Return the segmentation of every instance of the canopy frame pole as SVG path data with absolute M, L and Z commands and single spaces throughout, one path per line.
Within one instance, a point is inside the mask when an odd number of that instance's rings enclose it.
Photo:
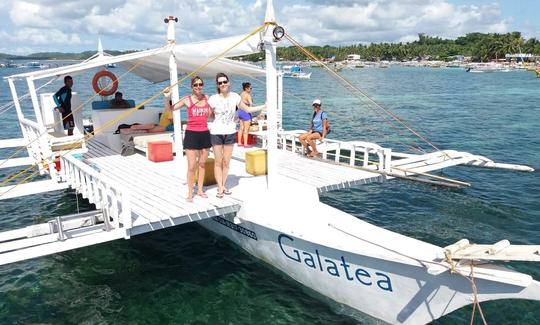
M 27 144 L 31 141 L 30 140 L 24 127 L 23 126 L 21 121 L 24 119 L 24 115 L 21 108 L 19 98 L 17 93 L 15 84 L 12 78 L 8 78 L 8 82 L 16 111 L 18 117 L 20 129 L 26 144 Z M 29 147 L 27 147 L 27 153 L 31 158 L 31 155 Z
M 34 79 L 32 77 L 28 77 L 26 78 L 30 95 L 36 118 L 36 122 L 44 128 L 45 128 L 44 123 L 38 99 L 37 94 L 34 83 Z
M 273 32 L 275 26 L 275 14 L 272 0 L 268 0 L 265 15 L 265 22 L 267 26 L 264 37 L 264 43 L 266 67 L 266 95 L 267 117 L 267 189 L 271 192 L 276 190 L 278 183 L 278 148 L 277 146 L 278 138 L 277 134 L 278 130 L 278 105 L 279 101 L 278 96 L 278 80 L 276 63 L 277 59 L 276 47 L 277 40 L 274 39 Z
M 171 100 L 173 104 L 177 103 L 179 100 L 179 94 L 178 75 L 177 64 L 174 52 L 174 45 L 176 44 L 175 35 L 175 27 L 174 23 L 179 20 L 171 15 L 164 20 L 168 24 L 167 35 L 167 41 L 170 47 L 169 63 L 169 67 L 171 91 Z M 180 110 L 175 110 L 173 113 L 174 137 L 174 150 L 179 158 L 178 161 L 181 166 L 184 166 L 183 153 L 182 127 Z
M 279 71 L 277 75 L 277 82 L 278 80 L 277 88 L 278 86 L 277 95 L 277 127 L 278 131 L 282 131 L 283 129 L 283 72 Z
M 267 180 L 267 186 L 269 190 L 275 189 L 277 182 L 276 178 L 278 174 L 277 143 L 278 116 L 278 81 L 276 65 L 276 45 L 272 33 L 274 26 L 270 25 L 266 32 L 264 40 L 266 59 L 266 94 L 267 116 L 267 169 L 268 173 Z

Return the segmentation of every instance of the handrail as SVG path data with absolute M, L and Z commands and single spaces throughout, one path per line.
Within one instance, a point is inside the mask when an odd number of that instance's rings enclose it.
M 131 196 L 129 191 L 125 187 L 99 172 L 90 166 L 80 161 L 72 155 L 65 155 L 60 158 L 61 164 L 61 173 L 63 180 L 67 182 L 91 203 L 95 204 L 97 209 L 104 209 L 104 219 L 107 231 L 112 230 L 109 228 L 120 229 L 125 229 L 125 239 L 130 238 L 130 230 L 132 226 L 131 203 Z
M 32 128 L 37 129 L 39 131 L 40 131 L 44 128 L 36 122 L 33 121 L 25 118 L 21 118 L 23 119 L 20 119 L 20 122 L 25 125 Z
M 363 162 L 361 167 L 368 168 L 370 163 L 369 158 L 369 154 L 377 154 L 378 162 L 372 161 L 376 163 L 378 171 L 391 172 L 391 165 L 392 153 L 391 149 L 382 147 L 374 143 L 359 141 L 353 141 L 349 142 L 325 138 L 317 145 L 322 147 L 322 160 L 328 160 L 328 151 L 336 151 L 333 160 L 338 164 L 343 156 L 341 154 L 341 150 L 350 150 L 348 165 L 354 166 L 357 161 Z M 300 134 L 299 132 L 291 133 L 285 132 L 277 135 L 281 138 L 281 146 L 283 150 L 295 152 L 297 147 L 300 147 L 302 151 L 303 149 L 301 145 L 297 146 L 296 142 Z M 291 141 L 291 144 L 290 148 L 286 145 L 287 140 Z M 328 147 L 335 144 L 336 148 L 330 148 Z M 361 158 L 357 158 L 357 154 L 361 154 Z

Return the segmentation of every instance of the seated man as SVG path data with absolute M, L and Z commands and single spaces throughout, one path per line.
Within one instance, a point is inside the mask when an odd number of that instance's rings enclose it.
M 109 103 L 110 107 L 113 108 L 128 108 L 130 107 L 129 103 L 125 100 L 123 98 L 123 94 L 120 92 L 118 90 L 115 94 L 115 95 L 114 99 L 110 100 Z

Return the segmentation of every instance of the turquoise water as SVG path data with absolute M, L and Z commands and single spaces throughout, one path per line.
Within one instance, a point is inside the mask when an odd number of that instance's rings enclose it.
M 231 243 L 195 225 L 180 227 L 37 259 L 0 267 L 0 323 L 10 324 L 33 323 L 75 323 L 282 324 L 298 323 L 333 324 L 371 323 L 370 321 L 322 298 L 241 251 Z M 392 68 L 388 69 L 364 69 L 344 71 L 343 75 L 407 121 L 440 148 L 467 151 L 489 157 L 501 162 L 520 163 L 540 168 L 540 81 L 531 73 L 523 72 L 472 74 L 453 69 Z M 507 237 L 512 243 L 540 244 L 540 178 L 538 172 L 524 173 L 458 167 L 444 171 L 442 175 L 473 183 L 471 188 L 455 190 L 395 180 L 326 194 L 321 198 L 324 202 L 377 225 L 439 245 L 447 245 L 465 237 L 475 242 L 491 243 Z M 311 80 L 285 79 L 285 89 L 306 100 L 285 95 L 284 125 L 288 128 L 308 128 L 311 111 L 310 100 L 319 96 L 330 115 L 333 137 L 347 140 L 362 139 L 406 150 L 418 145 L 426 151 L 430 148 L 402 130 L 398 132 L 360 100 L 352 96 L 321 70 L 314 68 Z M 13 229 L 77 211 L 77 200 L 72 190 L 0 201 L 0 230 Z M 540 317 L 540 303 L 524 301 L 496 301 L 482 304 L 488 321 L 493 324 L 537 324 Z M 121 86 L 125 97 L 141 101 L 159 89 L 161 85 L 151 85 L 130 75 Z M 0 139 L 20 135 L 14 110 L 0 116 Z M 464 308 L 438 320 L 437 324 L 468 323 L 472 308 Z M 75 90 L 81 93 L 83 100 L 91 95 L 90 84 L 92 74 L 75 76 Z M 540 279 L 539 264 L 512 263 L 511 267 Z M 6 81 L 0 83 L 0 106 L 11 98 Z M 262 102 L 263 85 L 252 81 L 255 89 L 255 102 Z M 0 169 L 0 180 L 19 169 Z M 1 69 L 0 76 L 24 71 L 20 69 Z M 83 211 L 91 208 L 79 198 L 79 209 Z M 244 80 L 232 78 L 236 89 Z M 14 151 L 2 150 L 0 160 Z M 61 86 L 58 82 L 47 88 L 53 91 Z M 25 112 L 31 115 L 29 103 L 25 101 Z M 208 93 L 215 90 L 207 86 Z

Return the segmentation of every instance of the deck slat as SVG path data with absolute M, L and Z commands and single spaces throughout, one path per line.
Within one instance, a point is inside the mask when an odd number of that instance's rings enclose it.
M 95 142 L 89 142 L 89 152 L 85 154 L 86 162 L 92 164 L 100 169 L 100 172 L 115 180 L 123 183 L 131 191 L 134 210 L 141 216 L 132 221 L 134 227 L 146 224 L 155 225 L 161 229 L 160 223 L 168 226 L 179 222 L 173 219 L 189 218 L 185 221 L 206 219 L 213 216 L 238 211 L 241 202 L 230 198 L 220 199 L 210 196 L 206 199 L 195 197 L 194 202 L 186 202 L 185 197 L 187 190 L 185 183 L 175 172 L 170 172 L 175 168 L 150 162 L 144 156 L 137 154 L 125 157 L 121 156 L 106 146 Z

